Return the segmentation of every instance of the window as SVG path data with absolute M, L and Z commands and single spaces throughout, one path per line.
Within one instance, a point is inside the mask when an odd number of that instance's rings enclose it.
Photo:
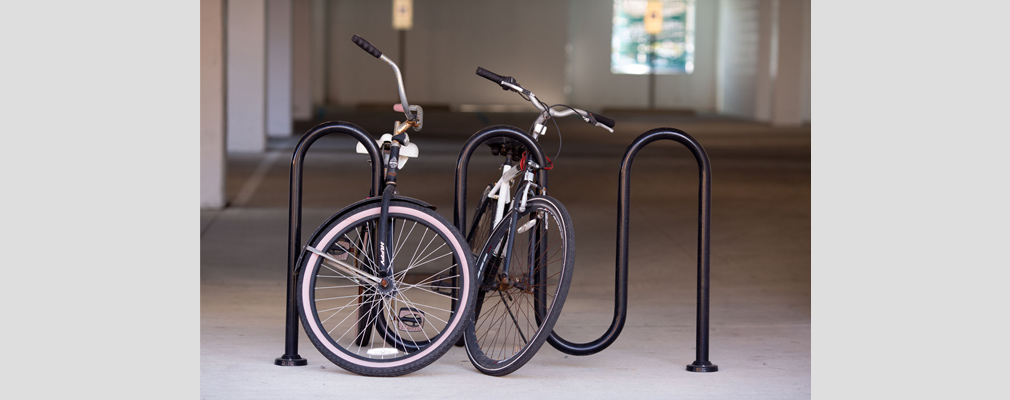
M 656 74 L 689 74 L 693 72 L 694 52 L 694 22 L 695 0 L 615 0 L 612 36 L 611 72 L 617 74 L 647 74 L 651 73 L 650 62 Z M 646 30 L 646 18 L 657 6 L 662 10 L 655 15 L 656 19 L 661 16 L 661 32 L 651 36 Z

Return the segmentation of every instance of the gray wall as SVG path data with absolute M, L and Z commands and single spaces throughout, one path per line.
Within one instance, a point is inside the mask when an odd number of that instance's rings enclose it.
M 770 40 L 762 41 L 760 18 L 761 14 L 759 1 L 750 0 L 724 0 L 720 24 L 720 76 L 721 80 L 719 106 L 723 113 L 742 116 L 755 116 L 757 111 L 755 101 L 758 91 L 759 63 L 763 61 L 767 63 L 769 55 L 758 52 L 762 45 L 770 48 Z
M 516 78 L 546 101 L 601 111 L 608 108 L 645 108 L 648 103 L 648 76 L 614 75 L 609 70 L 612 0 L 518 0 L 505 3 L 489 0 L 414 0 L 414 27 L 406 34 L 406 60 L 399 56 L 399 34 L 391 28 L 392 0 L 278 0 L 268 4 L 285 8 L 275 11 L 263 0 L 203 0 L 201 6 L 223 11 L 220 16 L 201 20 L 201 86 L 201 162 L 211 170 L 202 180 L 202 207 L 220 206 L 220 169 L 224 153 L 265 151 L 267 113 L 280 127 L 290 126 L 293 118 L 306 119 L 305 100 L 313 108 L 325 105 L 393 104 L 398 99 L 389 67 L 373 59 L 349 42 L 352 35 L 362 35 L 403 65 L 409 100 L 420 105 L 510 105 L 527 111 L 530 107 L 517 96 L 502 91 L 473 73 L 478 65 Z M 811 120 L 810 0 L 696 0 L 695 68 L 693 74 L 658 76 L 656 106 L 735 115 L 777 125 L 797 125 Z M 283 15 L 286 23 L 281 25 L 282 32 L 268 34 L 268 20 Z M 268 62 L 268 53 L 295 56 L 300 61 Z M 268 81 L 284 92 L 291 91 L 293 96 L 267 96 Z
M 601 109 L 606 107 L 629 108 L 645 108 L 648 104 L 648 76 L 615 74 L 610 73 L 611 32 L 613 9 L 613 0 L 571 0 L 569 39 L 571 43 L 571 93 L 570 102 L 588 109 Z M 716 75 L 719 0 L 696 0 L 695 48 L 695 66 L 693 74 L 662 75 L 656 76 L 656 108 L 690 109 L 701 112 L 716 112 Z
M 547 102 L 563 102 L 586 109 L 623 108 L 645 108 L 648 104 L 648 76 L 610 73 L 610 49 L 613 0 L 518 0 L 505 3 L 489 0 L 452 1 L 414 0 L 414 28 L 406 33 L 407 53 L 403 67 L 409 100 L 419 104 L 494 104 L 525 105 L 519 97 L 502 92 L 473 73 L 477 66 L 514 77 Z M 806 9 L 805 53 L 785 52 L 771 45 L 778 31 L 767 24 L 778 24 L 777 19 L 759 15 L 760 7 L 777 16 L 780 3 L 799 2 L 810 4 L 805 0 L 696 0 L 695 68 L 692 74 L 661 75 L 656 78 L 656 108 L 687 109 L 705 113 L 718 112 L 766 120 L 771 119 L 758 109 L 772 108 L 774 92 L 757 88 L 776 84 L 770 65 L 785 56 L 806 62 L 805 77 L 792 78 L 805 93 L 801 113 L 809 121 L 809 4 Z M 375 61 L 349 42 L 352 35 L 362 35 L 399 64 L 399 34 L 391 28 L 392 1 L 331 0 L 326 3 L 328 50 L 326 103 L 348 105 L 396 102 L 396 92 L 388 67 Z
M 518 0 L 505 3 L 488 0 L 458 1 L 415 0 L 413 28 L 406 33 L 407 52 L 404 70 L 407 95 L 411 102 L 423 104 L 523 104 L 518 96 L 507 94 L 474 73 L 478 65 L 502 74 L 515 76 L 519 81 L 542 97 L 557 102 L 564 101 L 565 46 L 567 38 L 568 0 Z M 390 68 L 370 57 L 351 43 L 350 38 L 355 34 L 362 36 L 399 64 L 398 33 L 391 28 L 391 1 L 370 1 L 341 0 L 329 2 L 330 31 L 329 98 L 331 102 L 352 105 L 361 103 L 392 102 L 396 100 L 396 91 Z

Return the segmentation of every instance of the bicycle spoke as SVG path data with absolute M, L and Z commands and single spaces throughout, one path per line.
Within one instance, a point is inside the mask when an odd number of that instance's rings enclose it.
M 400 235 L 402 239 L 396 247 L 394 247 L 393 253 L 392 260 L 395 260 L 403 246 L 407 241 L 417 224 L 414 220 L 411 229 L 407 232 L 406 236 L 402 236 L 402 231 L 405 224 L 401 224 L 401 230 Z
M 528 342 L 525 337 L 525 335 L 522 335 L 521 329 L 519 323 L 508 304 L 508 302 L 505 298 L 503 293 L 499 291 L 499 296 L 501 297 L 507 311 L 512 320 L 515 325 L 518 332 L 522 337 L 524 343 Z

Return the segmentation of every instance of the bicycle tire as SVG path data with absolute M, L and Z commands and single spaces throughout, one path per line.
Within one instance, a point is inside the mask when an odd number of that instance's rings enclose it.
M 475 257 L 489 236 L 494 223 L 495 203 L 494 199 L 490 199 L 488 196 L 493 185 L 487 185 L 484 190 L 475 211 L 466 239 Z M 465 339 L 461 336 L 455 345 L 459 347 L 465 346 Z
M 474 312 L 468 320 L 464 336 L 468 356 L 475 368 L 485 374 L 496 376 L 507 375 L 520 368 L 531 359 L 549 337 L 560 314 L 568 292 L 574 267 L 574 231 L 569 213 L 557 200 L 547 196 L 529 198 L 524 211 L 515 210 L 518 217 L 514 230 L 508 216 L 495 228 L 476 259 L 478 287 Z M 512 237 L 511 260 L 507 277 L 500 270 L 509 233 Z
M 306 249 L 299 260 L 298 287 L 298 310 L 306 335 L 322 355 L 345 370 L 367 376 L 399 376 L 419 370 L 441 357 L 459 338 L 473 309 L 476 283 L 472 254 L 461 234 L 445 218 L 429 209 L 413 203 L 394 199 L 389 205 L 390 229 L 393 234 L 393 245 L 390 250 L 392 274 L 385 288 Z M 342 213 L 322 228 L 307 244 L 350 266 L 374 275 L 374 246 L 354 247 L 364 243 L 373 243 L 381 209 L 380 203 L 368 203 Z

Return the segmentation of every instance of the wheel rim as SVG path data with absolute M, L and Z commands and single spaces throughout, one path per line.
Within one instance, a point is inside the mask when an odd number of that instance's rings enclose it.
M 538 336 L 550 334 L 541 330 L 544 321 L 553 306 L 562 281 L 567 254 L 565 247 L 565 233 L 558 215 L 545 207 L 530 207 L 517 221 L 508 275 L 503 274 L 503 256 L 500 252 L 507 228 L 501 227 L 495 230 L 479 255 L 478 266 L 478 293 L 474 324 L 474 335 L 479 352 L 490 363 L 504 363 L 525 352 L 525 348 Z
M 335 267 L 332 262 L 314 254 L 307 259 L 308 270 L 301 283 L 310 289 L 301 291 L 307 330 L 321 339 L 322 345 L 334 352 L 338 357 L 386 365 L 406 363 L 420 353 L 430 352 L 432 346 L 441 343 L 460 323 L 459 309 L 465 302 L 467 277 L 460 274 L 462 269 L 457 256 L 462 248 L 457 241 L 425 225 L 432 217 L 416 210 L 404 207 L 390 207 L 393 237 L 392 256 L 393 274 L 388 277 L 389 285 L 385 288 Z M 373 214 L 353 222 L 339 223 L 315 244 L 332 257 L 341 258 L 355 267 L 372 274 L 378 273 L 374 261 L 374 244 L 379 209 L 375 208 L 364 212 Z

